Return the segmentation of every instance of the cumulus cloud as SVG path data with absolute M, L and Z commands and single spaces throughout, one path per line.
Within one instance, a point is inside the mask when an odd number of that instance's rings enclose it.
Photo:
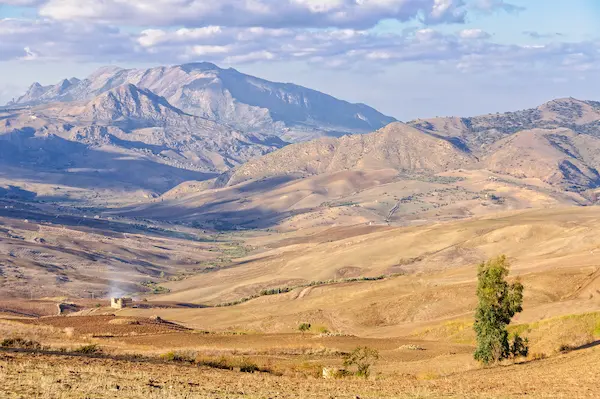
M 541 69 L 545 71 L 594 71 L 600 63 L 600 44 L 593 42 L 561 43 L 527 46 L 494 43 L 490 34 L 480 29 L 464 29 L 450 35 L 432 28 L 408 30 L 401 33 L 376 33 L 371 30 L 351 29 L 319 29 L 209 26 L 197 28 L 156 28 L 144 30 L 138 33 L 125 32 L 110 26 L 48 20 L 0 19 L 0 60 L 25 60 L 64 59 L 110 63 L 119 62 L 148 62 L 169 64 L 202 61 L 239 65 L 255 62 L 276 62 L 299 61 L 325 68 L 348 68 L 375 69 L 387 65 L 416 62 L 420 64 L 473 72 L 499 71 L 505 73 Z
M 48 20 L 8 19 L 0 19 L 0 61 L 13 60 L 61 59 L 66 58 L 77 60 L 91 60 L 95 57 L 107 60 L 113 59 L 124 59 L 127 52 L 135 51 L 135 42 L 133 38 L 112 27 L 89 24 L 82 24 L 64 23 Z
M 277 27 L 312 27 L 316 28 L 337 27 L 364 29 L 372 27 L 382 20 L 391 19 L 406 21 L 418 18 L 427 24 L 454 23 L 463 23 L 466 15 L 464 0 L 220 0 L 211 2 L 204 0 L 46 0 L 39 11 L 42 16 L 64 21 L 87 20 L 141 26 L 173 26 L 200 27 L 210 25 L 233 27 L 244 27 L 259 26 L 272 28 Z

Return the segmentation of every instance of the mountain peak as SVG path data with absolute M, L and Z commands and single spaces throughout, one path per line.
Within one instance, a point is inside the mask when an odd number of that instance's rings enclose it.
M 216 65 L 212 63 L 208 62 L 198 62 L 194 63 L 189 63 L 180 65 L 179 67 L 183 70 L 187 72 L 196 71 L 222 71 L 223 69 Z
M 147 97 L 160 96 L 151 101 L 168 108 L 214 121 L 244 132 L 270 132 L 287 141 L 300 141 L 328 134 L 340 135 L 356 133 L 368 133 L 396 120 L 362 104 L 352 104 L 321 92 L 296 85 L 274 82 L 244 74 L 234 69 L 223 69 L 211 62 L 198 62 L 169 67 L 165 66 L 147 69 L 125 69 L 112 66 L 102 67 L 82 81 L 64 81 L 57 86 L 38 87 L 14 102 L 20 105 L 35 105 L 56 102 L 89 101 L 100 95 L 125 84 L 131 84 L 137 87 L 126 86 L 119 88 L 121 95 L 127 91 L 132 93 L 150 90 Z
M 558 98 L 551 100 L 547 102 L 542 105 L 543 106 L 551 104 L 566 104 L 570 103 L 575 104 L 582 104 L 586 103 L 586 101 L 580 100 L 573 97 L 564 97 L 562 98 Z
M 81 115 L 84 119 L 88 119 L 98 122 L 106 123 L 125 122 L 129 125 L 136 127 L 142 127 L 148 125 L 159 125 L 167 119 L 180 117 L 186 114 L 172 105 L 164 98 L 157 95 L 149 90 L 141 89 L 130 83 L 126 83 L 101 94 L 88 103 Z
M 66 89 L 74 84 L 69 80 L 68 79 L 64 79 L 56 86 L 61 89 Z

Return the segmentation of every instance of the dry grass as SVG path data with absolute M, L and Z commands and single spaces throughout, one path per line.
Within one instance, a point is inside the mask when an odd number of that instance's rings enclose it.
M 524 395 L 534 398 L 573 398 L 594 397 L 600 378 L 594 367 L 600 360 L 600 351 L 594 348 L 535 362 L 462 372 L 444 376 L 431 372 L 413 376 L 399 374 L 387 377 L 377 377 L 367 380 L 360 379 L 324 380 L 308 372 L 301 376 L 277 376 L 258 372 L 253 374 L 217 370 L 179 363 L 165 364 L 130 362 L 119 360 L 80 358 L 65 358 L 58 356 L 14 354 L 0 354 L 0 392 L 6 397 L 78 398 L 82 397 L 107 398 L 322 398 L 431 398 L 515 398 Z M 305 370 L 311 370 L 314 365 L 304 365 Z

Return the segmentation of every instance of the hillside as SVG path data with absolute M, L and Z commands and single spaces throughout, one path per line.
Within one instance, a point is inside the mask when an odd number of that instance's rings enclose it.
M 475 308 L 476 264 L 498 254 L 506 254 L 513 264 L 512 276 L 520 276 L 526 288 L 524 313 L 517 318 L 517 323 L 531 323 L 547 318 L 597 310 L 600 298 L 597 259 L 600 243 L 595 227 L 600 217 L 600 211 L 593 207 L 507 212 L 463 221 L 405 228 L 391 228 L 358 226 L 351 228 L 336 227 L 293 233 L 283 236 L 275 234 L 248 240 L 248 244 L 262 250 L 254 255 L 237 260 L 231 267 L 181 281 L 164 284 L 173 291 L 156 299 L 163 300 L 215 304 L 237 300 L 270 289 L 297 287 L 288 293 L 262 297 L 234 307 L 190 310 L 165 310 L 160 316 L 186 322 L 196 328 L 229 328 L 240 325 L 259 331 L 280 332 L 293 330 L 298 319 L 355 335 L 386 337 L 409 335 L 426 327 L 465 317 Z M 391 277 L 378 281 L 343 282 L 350 278 L 383 276 Z M 129 314 L 150 315 L 151 311 L 133 312 Z M 312 282 L 322 282 L 313 286 L 307 286 Z
M 425 134 L 404 124 L 395 122 L 372 134 L 347 136 L 337 139 L 331 138 L 293 145 L 264 157 L 249 162 L 235 170 L 227 182 L 227 185 L 235 185 L 245 181 L 278 176 L 290 176 L 302 177 L 319 174 L 340 172 L 346 170 L 365 170 L 394 169 L 400 171 L 434 173 L 461 168 L 474 160 L 471 157 L 448 140 Z
M 599 208 L 568 208 L 516 211 L 459 221 L 406 228 L 366 226 L 322 228 L 283 234 L 255 233 L 238 235 L 253 253 L 239 253 L 231 263 L 206 262 L 201 274 L 168 280 L 168 276 L 153 276 L 159 295 L 148 293 L 136 296 L 135 306 L 119 310 L 110 308 L 105 299 L 47 298 L 40 300 L 6 299 L 0 302 L 0 334 L 38 342 L 42 349 L 11 348 L 8 339 L 0 352 L 5 381 L 0 391 L 12 394 L 44 395 L 61 387 L 63 397 L 76 397 L 82 390 L 102 394 L 108 391 L 127 397 L 162 397 L 174 387 L 183 395 L 247 397 L 258 394 L 273 397 L 324 397 L 334 390 L 346 396 L 377 397 L 448 397 L 464 398 L 521 397 L 524 391 L 532 398 L 592 396 L 599 377 L 592 368 L 598 361 L 598 342 L 600 273 L 596 260 L 600 245 L 596 227 L 600 219 Z M 504 252 L 512 263 L 510 279 L 520 278 L 525 288 L 524 311 L 515 317 L 508 330 L 529 338 L 530 357 L 490 367 L 481 367 L 471 358 L 475 347 L 472 316 L 476 301 L 476 263 Z M 169 253 L 192 255 L 209 244 L 147 236 L 117 253 L 121 256 L 141 255 L 154 261 Z M 362 345 L 378 350 L 380 357 L 372 366 L 373 378 L 323 379 L 323 368 L 341 368 L 345 354 Z M 108 242 L 107 238 L 84 237 L 86 251 L 103 248 Z M 20 234 L 30 224 L 2 219 L 2 223 Z M 73 264 L 67 272 L 86 271 L 89 279 L 97 279 L 90 266 Z M 58 302 L 71 306 L 69 315 L 53 316 Z M 18 265 L 5 270 L 29 273 L 35 266 Z M 302 322 L 311 323 L 311 331 L 302 334 L 296 331 Z M 51 226 L 36 233 L 52 241 Z M 241 303 L 218 307 L 202 307 L 237 300 Z M 72 233 L 64 233 L 59 240 L 64 244 Z M 255 372 L 245 372 L 241 367 L 253 365 Z M 10 274 L 1 278 L 4 285 L 14 277 Z M 36 260 L 51 261 L 45 252 Z M 33 317 L 34 310 L 47 317 Z M 578 383 L 564 384 L 568 378 Z M 581 372 L 582 364 L 591 371 Z
M 600 192 L 600 136 L 578 132 L 565 128 L 539 128 L 503 135 L 484 147 L 469 146 L 467 140 L 450 124 L 435 132 L 396 122 L 371 134 L 319 139 L 303 143 L 297 143 L 252 160 L 221 175 L 209 184 L 184 183 L 163 195 L 160 203 L 146 204 L 123 210 L 126 215 L 170 218 L 199 226 L 225 228 L 276 228 L 287 230 L 331 224 L 410 224 L 469 217 L 504 210 L 573 205 L 594 205 Z
M 20 208 L 8 202 L 0 201 L 2 208 L 0 212 L 0 298 L 4 300 L 16 298 L 64 297 L 81 298 L 99 298 L 126 293 L 151 292 L 155 285 L 147 283 L 162 277 L 190 273 L 205 262 L 213 260 L 222 255 L 221 245 L 228 246 L 219 242 L 207 242 L 206 235 L 130 220 L 118 220 L 64 210 L 51 214 L 40 209 Z
M 407 123 L 418 129 L 447 137 L 454 137 L 466 143 L 472 151 L 485 153 L 487 146 L 505 137 L 523 130 L 567 128 L 577 133 L 598 136 L 600 131 L 600 103 L 595 101 L 584 101 L 572 98 L 563 98 L 550 101 L 535 108 L 511 112 L 491 114 L 473 117 L 455 117 L 424 119 L 418 119 Z
M 0 160 L 5 169 L 4 177 L 8 185 L 21 186 L 25 182 L 64 185 L 62 194 L 74 190 L 89 190 L 91 196 L 100 195 L 102 190 L 108 190 L 108 200 L 113 201 L 121 196 L 120 192 L 141 193 L 146 197 L 156 196 L 187 180 L 203 180 L 241 164 L 254 157 L 260 156 L 288 144 L 276 137 L 261 133 L 243 133 L 204 118 L 187 114 L 150 91 L 126 84 L 106 91 L 88 101 L 56 103 L 29 108 L 19 108 L 0 111 L 0 150 L 4 155 Z M 39 180 L 43 173 L 47 177 Z
M 185 112 L 231 126 L 235 129 L 247 132 L 267 132 L 288 140 L 312 138 L 329 134 L 366 133 L 382 127 L 395 120 L 363 104 L 352 104 L 319 92 L 289 83 L 276 83 L 240 73 L 233 69 L 222 69 L 211 63 L 196 63 L 167 67 L 160 67 L 142 70 L 111 67 L 102 68 L 83 80 L 64 80 L 56 85 L 42 86 L 35 82 L 25 94 L 8 106 L 31 106 L 56 102 L 67 102 L 89 100 L 107 91 L 125 84 L 131 84 L 165 98 L 169 103 Z

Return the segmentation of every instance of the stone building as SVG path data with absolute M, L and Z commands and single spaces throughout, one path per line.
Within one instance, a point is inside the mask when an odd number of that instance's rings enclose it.
M 111 298 L 111 307 L 117 309 L 121 309 L 132 305 L 133 301 L 131 298 L 124 297 L 118 298 L 115 297 Z

